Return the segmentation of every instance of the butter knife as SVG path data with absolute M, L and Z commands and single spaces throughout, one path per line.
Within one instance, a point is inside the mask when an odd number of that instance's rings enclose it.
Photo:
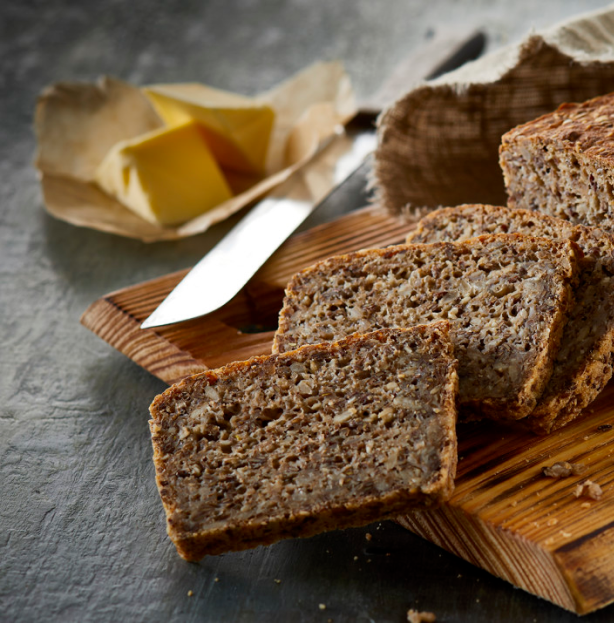
M 255 207 L 206 255 L 192 269 L 140 327 L 146 329 L 169 325 L 203 316 L 218 309 L 233 298 L 265 262 L 296 229 L 326 198 L 334 190 L 350 178 L 376 147 L 375 119 L 378 113 L 419 80 L 433 78 L 476 58 L 482 53 L 486 37 L 480 32 L 439 31 L 430 42 L 398 65 L 374 97 L 363 103 L 354 119 L 348 124 L 347 131 L 339 128 L 339 133 L 324 143 L 308 163 L 293 174 Z M 326 181 L 315 190 L 305 193 L 305 176 L 326 169 Z

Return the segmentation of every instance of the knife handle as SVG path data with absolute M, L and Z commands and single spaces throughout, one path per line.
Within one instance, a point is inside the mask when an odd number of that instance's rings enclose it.
M 462 29 L 446 27 L 438 29 L 432 36 L 427 44 L 414 51 L 396 66 L 374 95 L 361 102 L 355 120 L 361 122 L 374 122 L 379 113 L 422 81 L 433 79 L 480 56 L 487 41 L 485 33 L 473 29 Z

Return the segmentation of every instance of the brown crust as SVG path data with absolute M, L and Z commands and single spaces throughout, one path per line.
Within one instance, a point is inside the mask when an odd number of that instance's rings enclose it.
M 574 223 L 614 230 L 614 93 L 595 98 L 580 104 L 563 104 L 554 112 L 517 127 L 503 135 L 499 151 L 500 164 L 503 171 L 509 207 L 534 210 L 568 220 Z
M 494 376 L 492 361 L 485 362 L 479 370 L 473 370 L 468 374 L 463 372 L 464 352 L 456 350 L 460 365 L 461 386 L 460 405 L 464 410 L 474 410 L 493 419 L 522 419 L 532 411 L 552 372 L 553 362 L 573 302 L 572 287 L 576 280 L 579 249 L 572 241 L 558 242 L 515 234 L 479 236 L 469 243 L 437 243 L 430 245 L 400 245 L 383 249 L 372 249 L 330 258 L 304 270 L 294 276 L 287 287 L 273 348 L 276 353 L 310 341 L 338 338 L 341 328 L 348 333 L 355 322 L 345 318 L 343 309 L 354 304 L 354 299 L 345 292 L 343 296 L 347 298 L 334 313 L 343 319 L 327 338 L 326 309 L 326 298 L 332 289 L 329 276 L 342 281 L 345 277 L 350 284 L 345 290 L 361 291 L 364 280 L 360 271 L 380 262 L 383 266 L 382 275 L 386 270 L 386 261 L 398 255 L 411 268 L 415 256 L 420 255 L 418 264 L 428 262 L 435 266 L 444 258 L 455 262 L 473 248 L 483 244 L 485 258 L 488 245 L 508 245 L 520 253 L 524 245 L 536 244 L 539 249 L 543 244 L 544 255 L 554 259 L 556 279 L 545 269 L 541 276 L 550 294 L 550 304 L 541 309 L 537 316 L 548 318 L 548 326 L 531 345 L 533 360 L 530 365 L 519 365 L 520 370 L 502 373 L 521 377 L 520 387 L 509 385 L 505 387 L 505 394 L 496 396 L 474 392 L 474 399 L 463 389 L 473 375 Z M 368 320 L 372 328 L 395 326 L 409 326 L 413 323 L 401 314 L 413 312 L 414 302 L 403 303 L 402 288 L 394 291 L 388 288 L 389 297 L 384 304 L 388 316 L 370 316 Z M 421 317 L 416 322 L 426 322 L 441 318 L 429 308 L 427 316 Z M 395 298 L 401 311 L 390 312 L 390 298 Z M 318 304 L 311 302 L 313 297 L 320 297 L 322 313 L 317 314 Z M 458 341 L 453 318 L 453 341 L 458 349 Z M 314 317 L 324 330 L 314 330 Z M 472 348 L 474 343 L 470 337 L 467 348 Z M 439 286 L 435 283 L 431 298 Z M 514 350 L 515 356 L 521 357 L 519 350 Z
M 568 239 L 577 243 L 585 255 L 577 291 L 577 302 L 564 332 L 553 375 L 535 409 L 524 423 L 534 431 L 543 434 L 559 428 L 577 417 L 585 407 L 593 401 L 611 378 L 614 351 L 614 236 L 600 229 L 576 225 L 564 220 L 532 211 L 477 204 L 470 204 L 435 211 L 422 219 L 415 230 L 407 237 L 407 242 L 432 242 L 442 240 L 465 240 L 484 233 L 511 232 L 539 235 L 555 239 Z M 598 332 L 582 338 L 583 334 L 597 326 L 601 327 Z
M 167 530 L 181 556 L 189 560 L 198 560 L 205 555 L 239 550 L 272 543 L 283 538 L 312 535 L 326 530 L 366 524 L 377 519 L 387 518 L 417 507 L 427 508 L 448 499 L 452 492 L 457 458 L 455 428 L 458 379 L 446 321 L 407 330 L 390 330 L 351 336 L 332 344 L 310 345 L 286 354 L 257 357 L 245 362 L 236 362 L 217 370 L 207 371 L 178 383 L 156 398 L 149 409 L 153 418 L 150 422 L 156 470 L 156 480 L 167 517 Z M 279 500 L 273 512 L 247 518 L 240 513 L 233 513 L 221 520 L 208 519 L 198 502 L 210 484 L 190 476 L 186 470 L 202 459 L 211 467 L 214 479 L 232 477 L 234 454 L 220 455 L 230 461 L 231 471 L 216 468 L 219 452 L 215 443 L 210 443 L 199 451 L 197 446 L 183 446 L 178 428 L 190 417 L 202 420 L 203 416 L 194 414 L 208 401 L 203 400 L 208 388 L 220 388 L 223 382 L 239 385 L 240 378 L 251 378 L 249 372 L 264 373 L 253 378 L 273 377 L 273 372 L 296 362 L 318 361 L 319 356 L 333 357 L 362 352 L 376 344 L 393 348 L 396 357 L 406 357 L 405 350 L 415 342 L 433 359 L 423 363 L 433 376 L 429 382 L 439 384 L 436 399 L 440 412 L 424 420 L 442 443 L 440 447 L 427 449 L 428 453 L 436 452 L 436 461 L 421 480 L 411 485 L 395 486 L 388 491 L 374 488 L 371 494 L 347 497 L 343 487 L 341 496 L 327 498 L 309 497 L 298 508 Z M 294 435 L 292 427 L 296 417 L 286 420 L 282 417 L 266 429 L 267 439 L 285 439 Z M 326 423 L 328 416 L 320 409 L 317 420 L 334 433 L 344 424 Z M 375 452 L 384 452 L 377 444 L 378 430 L 383 429 L 375 420 Z M 318 429 L 314 420 L 313 431 L 305 430 L 305 435 L 313 437 Z M 247 402 L 242 410 L 247 410 L 246 421 L 251 422 Z M 342 451 L 335 441 L 335 456 Z M 257 381 L 264 389 L 266 380 Z M 399 416 L 406 411 L 397 407 Z M 422 455 L 415 453 L 415 462 Z M 310 460 L 318 462 L 315 454 Z M 187 473 L 177 476 L 181 470 Z
M 581 103 L 563 103 L 556 110 L 514 128 L 502 136 L 500 151 L 505 151 L 510 144 L 520 141 L 538 138 L 559 144 L 565 148 L 571 148 L 587 157 L 597 159 L 605 166 L 614 167 L 614 143 L 612 136 L 614 113 L 614 93 L 596 97 Z

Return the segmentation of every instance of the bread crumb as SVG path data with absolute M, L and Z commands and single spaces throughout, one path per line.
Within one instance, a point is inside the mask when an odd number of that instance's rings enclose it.
M 544 467 L 542 470 L 544 476 L 555 478 L 562 478 L 574 475 L 580 475 L 586 471 L 586 466 L 581 463 L 572 463 L 565 461 L 557 462 L 550 466 Z
M 407 612 L 407 619 L 409 623 L 436 623 L 436 616 L 433 612 L 423 611 L 418 611 L 410 608 Z
M 214 582 L 219 582 L 219 578 L 217 576 L 215 579 L 214 577 Z
M 572 533 L 571 533 L 561 530 L 560 533 L 564 538 L 567 538 L 572 536 Z
M 554 542 L 554 538 L 553 537 L 549 537 L 544 541 L 545 545 L 550 545 Z
M 584 496 L 588 497 L 594 500 L 600 500 L 602 496 L 603 491 L 600 485 L 590 480 L 585 480 L 584 482 L 577 485 L 573 493 L 573 495 L 577 498 Z
M 194 593 L 192 592 L 194 591 L 190 590 L 187 592 L 187 596 L 190 597 L 192 597 Z
M 553 526 L 557 524 L 558 523 L 558 519 L 554 518 L 552 518 L 548 520 L 547 525 L 549 526 Z
M 371 541 L 372 539 L 372 535 L 370 533 L 366 533 L 365 535 L 365 539 L 368 541 Z
M 319 609 L 323 611 L 326 609 L 326 605 L 322 603 L 320 604 L 319 605 Z
M 354 556 L 353 560 L 356 561 L 358 561 L 358 556 Z
M 281 579 L 274 579 L 274 582 L 278 584 L 282 583 L 281 582 Z
M 582 508 L 589 508 L 591 507 L 591 503 L 589 502 L 583 502 L 581 505 Z

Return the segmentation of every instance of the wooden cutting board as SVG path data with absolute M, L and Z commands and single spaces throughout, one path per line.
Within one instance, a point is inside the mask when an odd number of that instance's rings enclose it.
M 399 523 L 423 537 L 519 587 L 582 615 L 614 602 L 614 385 L 610 384 L 579 420 L 545 438 L 487 422 L 459 425 L 459 467 L 454 496 L 444 507 L 433 511 L 421 511 L 399 518 Z M 269 352 L 285 285 L 293 273 L 314 262 L 334 254 L 401 242 L 411 228 L 375 208 L 365 208 L 297 235 L 284 244 L 238 296 L 220 310 L 204 318 L 169 327 L 142 331 L 139 324 L 151 313 L 188 271 L 183 271 L 108 294 L 91 305 L 80 320 L 90 330 L 168 384 L 196 372 Z M 584 463 L 588 470 L 581 476 L 553 479 L 542 476 L 542 467 L 564 460 Z M 602 486 L 604 493 L 600 501 L 574 497 L 575 485 L 589 478 Z

